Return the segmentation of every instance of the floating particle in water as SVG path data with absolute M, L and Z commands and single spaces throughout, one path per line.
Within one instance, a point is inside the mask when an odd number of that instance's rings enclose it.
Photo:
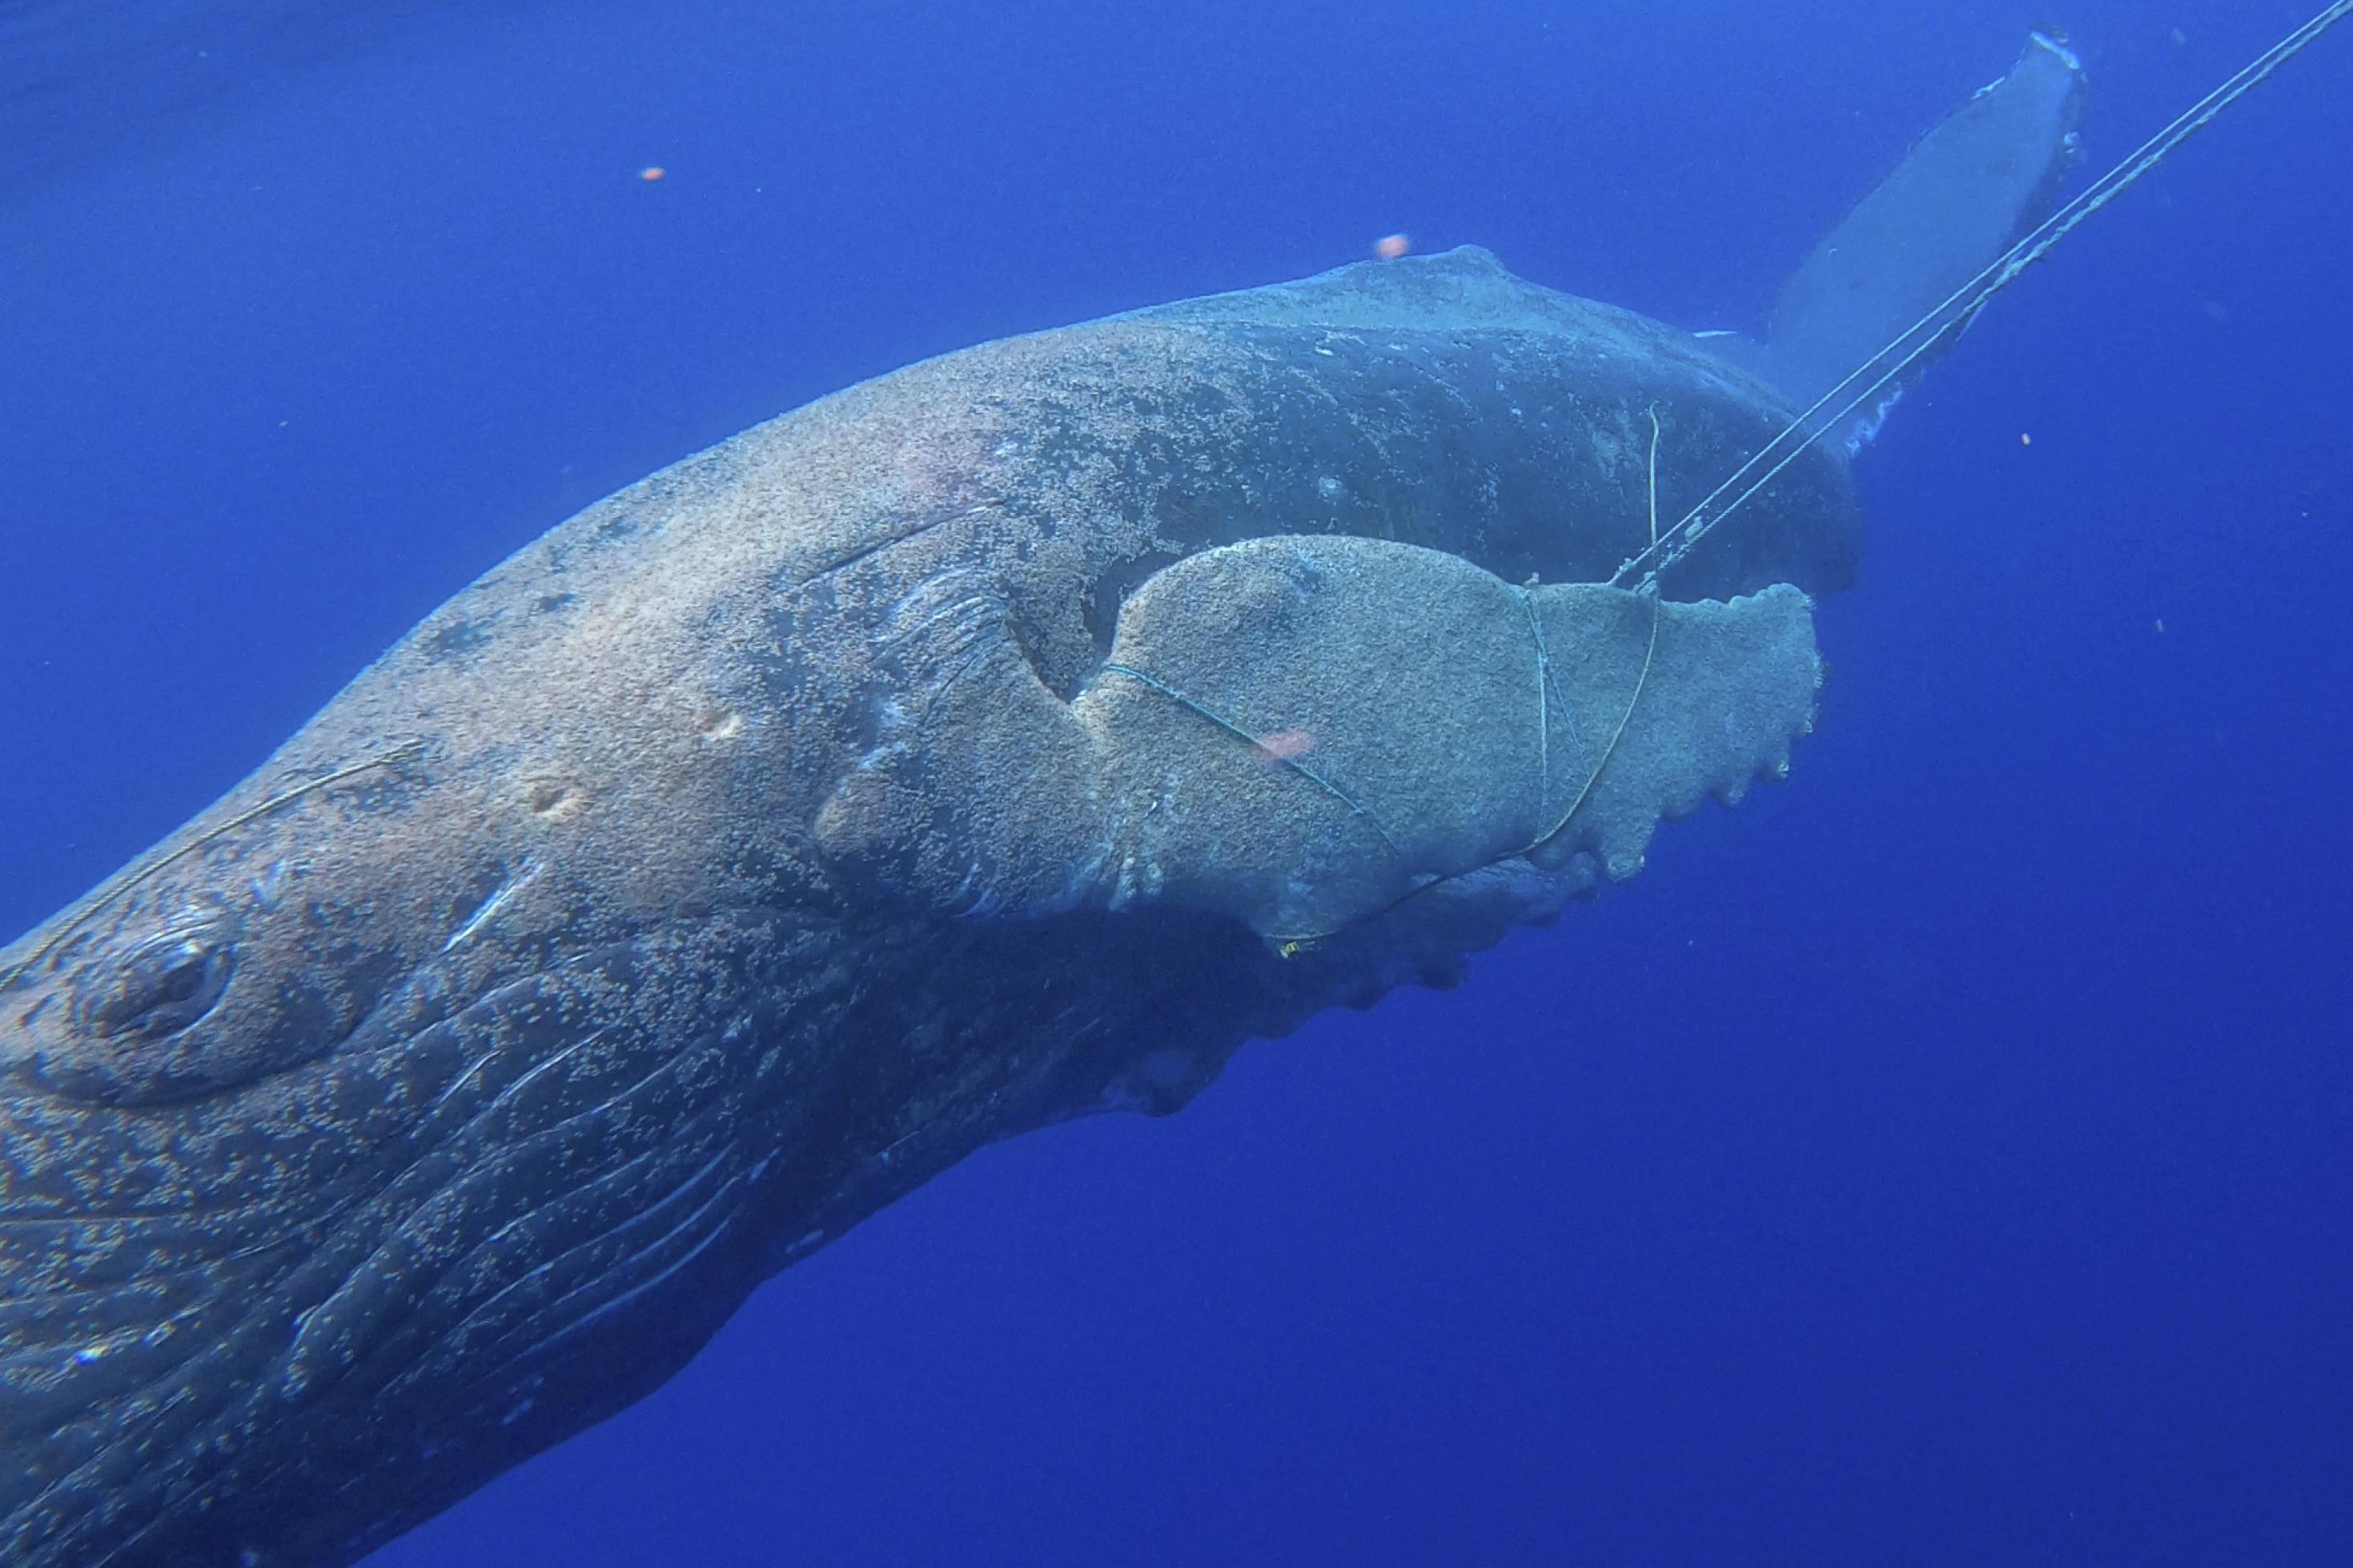
M 2032 437 L 2031 433 L 2021 433 L 2019 439 L 2021 447 L 2031 447 L 2032 444 Z
M 641 169 L 638 176 L 641 182 L 649 184 L 658 183 L 666 178 L 667 169 L 660 165 L 649 165 Z
M 1376 242 L 1373 248 L 1376 255 L 1382 259 L 1392 260 L 1399 258 L 1408 254 L 1411 247 L 1410 238 L 1403 233 L 1394 233 L 1382 237 Z

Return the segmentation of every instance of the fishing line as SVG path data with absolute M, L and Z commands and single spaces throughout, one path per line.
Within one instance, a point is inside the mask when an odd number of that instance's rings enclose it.
M 1666 534 L 1621 564 L 1609 580 L 1612 586 L 1657 587 L 1662 574 L 1849 416 L 1869 403 L 1929 351 L 1945 332 L 1967 321 L 2074 228 L 2135 184 L 2159 162 L 2337 24 L 2353 15 L 2353 0 L 2337 0 L 2176 119 L 1841 380 L 1700 501 Z M 1929 328 L 1934 330 L 1862 391 L 1843 402 L 1830 417 L 1814 426 L 1813 420 L 1882 362 Z M 1802 437 L 1718 512 L 1707 511 L 1793 437 Z

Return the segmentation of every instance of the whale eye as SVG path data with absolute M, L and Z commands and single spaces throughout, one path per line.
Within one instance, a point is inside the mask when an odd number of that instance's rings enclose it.
M 110 1039 L 155 1039 L 185 1030 L 210 1013 L 224 994 L 234 968 L 234 942 L 230 922 L 222 918 L 196 918 L 145 940 L 84 980 L 76 1002 L 77 1020 L 89 1034 Z

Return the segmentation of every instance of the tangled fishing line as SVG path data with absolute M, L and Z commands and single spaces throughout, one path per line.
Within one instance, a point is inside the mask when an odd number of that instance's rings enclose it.
M 1555 840 L 1576 819 L 1620 745 L 1645 689 L 1657 651 L 1662 577 L 1704 538 L 1752 500 L 1827 434 L 1873 400 L 2083 223 L 2139 181 L 2167 156 L 2353 12 L 2353 0 L 2337 0 L 2187 110 L 1832 386 L 1662 533 L 1657 515 L 1657 468 L 1661 427 L 1655 407 L 1650 412 L 1649 542 L 1614 572 L 1607 585 L 1650 600 L 1648 641 L 1638 676 L 1614 730 L 1565 813 L 1520 851 L 1523 857 Z M 1298 757 L 1271 750 L 1248 728 L 1139 668 L 1111 663 L 1103 670 L 1141 682 L 1298 773 L 1368 824 L 1396 856 L 1398 840 L 1372 810 L 1320 770 Z M 1550 709 L 1557 694 L 1541 624 L 1523 589 L 1537 656 L 1540 788 L 1550 787 Z M 1275 939 L 1276 949 L 1288 957 L 1341 932 L 1335 931 Z M 1430 876 L 1363 920 L 1375 919 L 1452 877 Z

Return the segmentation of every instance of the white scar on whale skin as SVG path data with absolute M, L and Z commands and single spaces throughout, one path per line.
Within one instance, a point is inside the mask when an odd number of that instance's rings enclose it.
M 543 868 L 540 862 L 527 861 L 522 875 L 507 879 L 449 937 L 440 950 L 443 955 L 448 954 L 477 934 L 520 892 L 538 879 Z

